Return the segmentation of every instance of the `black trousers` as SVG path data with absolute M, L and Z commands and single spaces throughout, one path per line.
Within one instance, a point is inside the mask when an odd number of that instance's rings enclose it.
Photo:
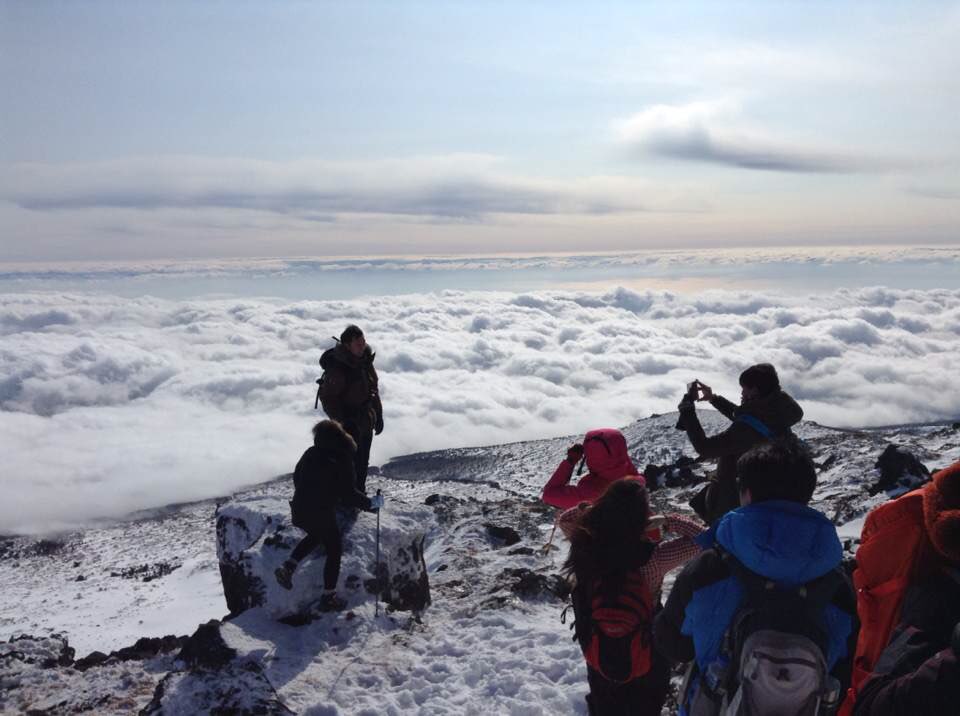
M 357 444 L 357 451 L 354 457 L 354 463 L 356 476 L 357 488 L 362 492 L 366 493 L 366 481 L 368 472 L 370 452 L 372 443 L 373 433 L 369 430 L 362 431 L 353 423 L 348 423 L 343 426 Z
M 320 545 L 324 546 L 326 557 L 324 568 L 324 589 L 333 591 L 337 585 L 341 564 L 343 549 L 342 538 L 337 524 L 335 510 L 329 510 L 321 513 L 314 519 L 306 535 L 296 546 L 292 552 L 290 558 L 294 562 L 298 563 Z
M 590 716 L 660 716 L 668 692 L 671 673 L 671 665 L 668 659 L 652 647 L 651 654 L 652 661 L 650 671 L 645 675 L 624 684 L 619 684 L 608 680 L 588 666 L 588 681 L 591 690 L 587 698 Z

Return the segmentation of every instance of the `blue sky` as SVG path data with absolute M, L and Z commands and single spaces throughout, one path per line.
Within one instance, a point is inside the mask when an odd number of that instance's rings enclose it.
M 600 3 L 595 6 L 571 3 L 9 2 L 0 5 L 0 85 L 5 101 L 0 148 L 0 261 L 125 260 L 192 257 L 306 256 L 569 251 L 816 244 L 939 244 L 960 242 L 960 56 L 954 45 L 960 29 L 958 3 Z

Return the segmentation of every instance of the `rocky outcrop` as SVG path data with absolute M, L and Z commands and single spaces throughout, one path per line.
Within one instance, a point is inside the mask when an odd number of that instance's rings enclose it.
M 216 514 L 217 551 L 225 598 L 232 616 L 254 607 L 262 607 L 276 619 L 310 613 L 322 591 L 322 572 L 325 558 L 322 547 L 302 562 L 294 577 L 292 591 L 284 590 L 273 575 L 305 533 L 290 523 L 288 503 L 284 500 L 266 497 L 254 497 L 230 502 L 220 506 Z M 379 544 L 380 566 L 377 570 L 377 518 L 375 514 L 344 510 L 337 516 L 344 536 L 344 553 L 341 571 L 341 594 L 348 599 L 348 607 L 368 600 L 377 592 L 392 610 L 422 611 L 430 602 L 429 582 L 423 556 L 423 548 L 427 530 L 434 524 L 433 511 L 420 507 L 409 507 L 392 500 L 380 516 Z
M 890 443 L 878 458 L 874 466 L 880 473 L 879 479 L 869 488 L 869 494 L 874 495 L 884 490 L 900 494 L 920 486 L 931 479 L 930 471 L 913 453 L 903 448 Z
M 177 664 L 185 668 L 167 674 L 156 687 L 153 698 L 140 713 L 154 716 L 195 713 L 232 714 L 238 716 L 285 716 L 293 713 L 280 701 L 274 688 L 257 662 L 249 659 L 238 659 L 236 651 L 226 644 L 221 635 L 219 622 L 211 621 L 201 626 L 186 642 L 177 659 Z

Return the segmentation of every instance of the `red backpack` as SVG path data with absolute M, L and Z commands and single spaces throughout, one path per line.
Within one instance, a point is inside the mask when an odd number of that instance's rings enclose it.
M 899 621 L 904 594 L 916 574 L 916 568 L 928 545 L 923 516 L 923 487 L 879 506 L 870 512 L 863 527 L 860 545 L 856 553 L 857 566 L 852 576 L 857 593 L 857 611 L 861 625 L 855 654 L 850 688 L 839 712 L 839 716 L 848 716 L 852 713 L 857 693 L 871 673 Z
M 579 587 L 574 590 L 575 635 L 579 642 L 587 664 L 611 682 L 625 683 L 648 673 L 651 664 L 652 620 L 653 619 L 652 596 L 646 582 L 637 570 L 627 575 L 624 585 L 615 596 L 604 593 L 596 582 L 588 591 Z

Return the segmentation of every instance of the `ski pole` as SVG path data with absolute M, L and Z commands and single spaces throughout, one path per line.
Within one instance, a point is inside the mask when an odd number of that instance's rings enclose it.
M 380 513 L 382 506 L 377 509 L 376 528 L 376 552 L 375 575 L 377 586 L 376 592 L 375 617 L 379 617 L 379 599 L 382 586 L 380 582 L 381 578 L 380 559 Z M 381 490 L 378 488 L 376 495 L 381 498 Z

